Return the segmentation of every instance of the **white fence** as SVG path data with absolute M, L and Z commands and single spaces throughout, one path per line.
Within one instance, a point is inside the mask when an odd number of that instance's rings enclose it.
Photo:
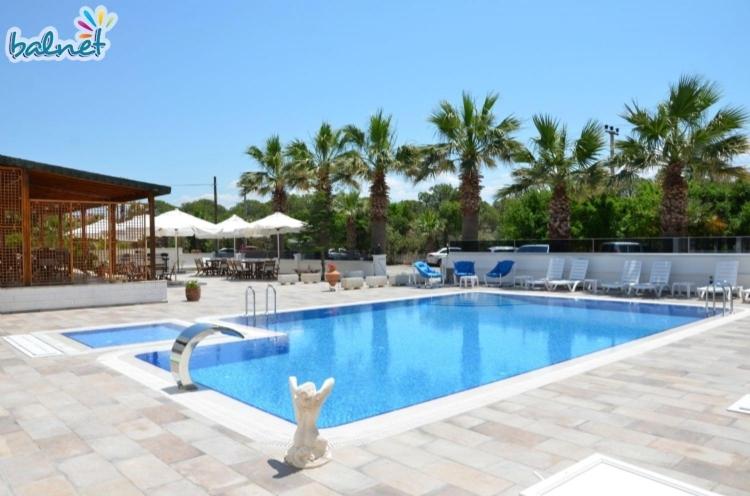
M 738 285 L 746 288 L 750 287 L 750 254 L 701 254 L 631 253 L 616 254 L 608 253 L 552 253 L 546 254 L 531 253 L 451 252 L 444 261 L 443 268 L 453 268 L 453 261 L 466 260 L 475 262 L 475 269 L 480 278 L 501 260 L 511 260 L 515 262 L 512 275 L 529 275 L 544 278 L 550 257 L 562 257 L 566 259 L 565 272 L 566 278 L 572 258 L 589 259 L 588 278 L 597 279 L 601 281 L 615 281 L 619 279 L 625 260 L 641 260 L 643 265 L 641 280 L 648 280 L 652 262 L 659 260 L 668 260 L 672 262 L 672 268 L 670 282 L 690 282 L 696 285 L 705 285 L 714 273 L 716 263 L 723 260 L 739 260 Z

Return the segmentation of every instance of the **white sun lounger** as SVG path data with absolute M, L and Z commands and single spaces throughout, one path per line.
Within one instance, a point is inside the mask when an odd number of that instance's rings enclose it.
M 520 496 L 631 496 L 635 495 L 646 496 L 719 496 L 718 494 L 686 483 L 677 479 L 602 455 L 597 453 L 522 491 Z
M 629 291 L 637 295 L 642 294 L 648 291 L 652 291 L 657 297 L 661 297 L 663 290 L 669 288 L 669 282 L 671 271 L 671 261 L 655 261 L 652 265 L 651 271 L 648 282 L 635 284 L 629 287 Z
M 526 288 L 534 288 L 539 286 L 547 288 L 548 282 L 552 280 L 557 280 L 562 279 L 565 265 L 565 259 L 560 257 L 552 257 L 549 261 L 547 272 L 545 277 L 540 279 L 535 279 L 529 280 L 526 284 Z
M 623 292 L 628 291 L 631 286 L 637 284 L 640 279 L 642 265 L 641 261 L 635 260 L 629 260 L 624 263 L 622 274 L 618 282 L 605 283 L 600 286 L 605 292 L 616 290 Z
M 578 259 L 573 259 L 569 271 L 568 279 L 551 280 L 547 282 L 547 289 L 554 291 L 560 286 L 566 286 L 573 293 L 581 283 L 585 280 L 589 263 L 589 259 Z
M 717 286 L 705 286 L 697 288 L 698 297 L 702 299 L 708 294 L 715 292 L 718 294 L 724 294 L 724 289 L 718 285 L 722 283 L 732 286 L 732 291 L 739 296 L 742 294 L 742 287 L 737 285 L 737 281 L 739 265 L 739 261 L 734 260 L 732 261 L 721 261 L 716 264 L 713 280 Z

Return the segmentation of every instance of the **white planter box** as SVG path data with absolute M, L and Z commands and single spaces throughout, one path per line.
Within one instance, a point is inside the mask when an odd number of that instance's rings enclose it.
M 368 287 L 386 287 L 388 280 L 386 276 L 367 276 L 366 279 L 366 283 Z
M 137 304 L 167 302 L 167 281 L 153 281 L 49 286 L 8 288 L 0 289 L 0 313 L 9 313 L 48 310 Z
M 290 284 L 294 284 L 298 282 L 299 280 L 297 274 L 279 274 L 277 279 L 280 284 L 283 285 Z
M 300 278 L 301 282 L 306 284 L 311 283 L 316 283 L 320 282 L 320 273 L 302 273 L 301 275 L 300 273 Z

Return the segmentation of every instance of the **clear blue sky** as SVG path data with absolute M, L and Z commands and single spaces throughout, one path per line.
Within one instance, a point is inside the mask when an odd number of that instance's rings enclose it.
M 254 165 L 243 152 L 249 144 L 260 144 L 273 132 L 285 139 L 308 138 L 324 118 L 335 125 L 364 124 L 368 115 L 381 107 L 394 115 L 400 142 L 426 143 L 435 137 L 425 118 L 441 99 L 457 100 L 464 89 L 482 97 L 487 91 L 499 91 L 498 115 L 513 113 L 526 122 L 521 137 L 528 140 L 530 115 L 542 111 L 563 119 L 574 131 L 589 117 L 624 127 L 619 117 L 624 103 L 634 98 L 649 106 L 665 94 L 668 84 L 684 73 L 699 73 L 720 83 L 728 103 L 750 107 L 750 29 L 750 1 L 720 1 L 450 1 L 169 1 L 151 2 L 130 0 L 101 2 L 120 17 L 109 37 L 112 47 L 103 62 L 40 62 L 12 64 L 3 56 L 0 60 L 0 153 L 175 186 L 168 200 L 176 203 L 210 194 L 210 187 L 184 187 L 179 184 L 208 183 L 218 175 L 221 203 L 230 204 L 238 200 L 232 181 Z M 63 38 L 74 37 L 73 19 L 83 4 L 81 0 L 1 2 L 2 39 L 9 27 L 19 26 L 27 37 L 53 25 Z M 413 187 L 403 179 L 392 178 L 393 199 L 413 197 L 426 186 Z M 485 177 L 485 198 L 507 181 L 508 169 L 503 167 Z

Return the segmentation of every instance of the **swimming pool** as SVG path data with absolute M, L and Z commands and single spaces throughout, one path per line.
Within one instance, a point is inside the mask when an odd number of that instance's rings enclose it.
M 260 326 L 285 333 L 288 339 L 278 346 L 270 338 L 257 341 L 242 341 L 199 347 L 193 354 L 191 373 L 195 382 L 279 417 L 292 421 L 293 415 L 287 384 L 289 375 L 296 375 L 300 382 L 310 380 L 320 385 L 326 377 L 336 377 L 336 386 L 320 416 L 320 427 L 338 426 L 487 384 L 617 345 L 705 318 L 704 308 L 687 306 L 574 299 L 473 292 L 378 303 L 280 313 L 275 321 L 257 320 Z M 139 359 L 169 370 L 169 353 L 165 351 L 138 355 Z M 235 323 L 246 324 L 244 316 L 224 320 Z
M 175 339 L 186 326 L 171 322 L 156 322 L 151 323 L 81 330 L 61 333 L 66 337 L 74 340 L 90 348 L 100 348 L 168 340 Z

